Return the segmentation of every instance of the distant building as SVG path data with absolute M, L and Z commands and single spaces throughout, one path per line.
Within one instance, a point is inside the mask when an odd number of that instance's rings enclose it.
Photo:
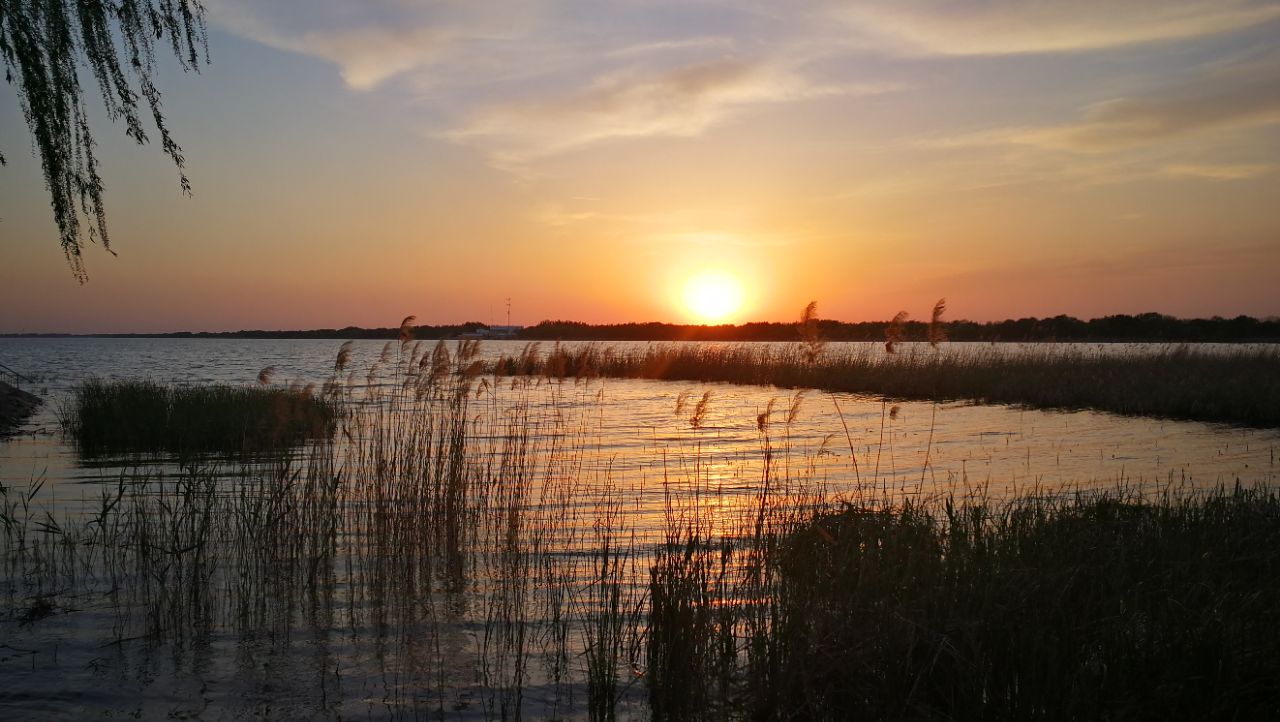
M 495 325 L 462 334 L 459 338 L 470 339 L 505 340 L 515 339 L 524 327 L 516 325 Z
M 497 340 L 504 339 L 515 339 L 524 327 L 516 325 L 502 325 L 500 326 L 491 326 L 488 330 L 488 338 Z

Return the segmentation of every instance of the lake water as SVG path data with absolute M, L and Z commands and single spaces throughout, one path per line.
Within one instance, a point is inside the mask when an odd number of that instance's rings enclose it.
M 413 519 L 385 528 L 395 510 L 369 510 L 385 500 L 374 492 L 344 496 L 336 548 L 322 556 L 327 576 L 296 585 L 276 565 L 285 554 L 268 555 L 279 580 L 261 575 L 259 550 L 234 550 L 235 574 L 220 569 L 198 572 L 191 603 L 149 588 L 141 572 L 61 552 L 39 513 L 62 525 L 78 524 L 123 477 L 209 477 L 223 490 L 244 488 L 255 473 L 233 460 L 208 459 L 198 473 L 165 459 L 81 458 L 58 432 L 57 409 L 72 387 L 84 378 L 146 378 L 174 384 L 254 384 L 261 369 L 274 366 L 276 382 L 321 383 L 332 376 L 337 340 L 0 339 L 0 361 L 37 379 L 28 386 L 48 402 L 17 436 L 0 443 L 0 481 L 11 495 L 43 483 L 24 512 L 45 548 L 23 564 L 7 563 L 0 586 L 0 718 L 439 718 L 586 717 L 583 672 L 591 633 L 560 617 L 591 619 L 598 601 L 590 561 L 603 539 L 626 546 L 628 569 L 615 574 L 628 599 L 643 603 L 650 561 L 677 516 L 692 515 L 706 534 L 733 536 L 751 515 L 767 476 L 785 500 L 991 498 L 1123 488 L 1145 494 L 1276 483 L 1280 431 L 1115 416 L 1097 412 L 1052 412 L 959 403 L 900 402 L 865 396 L 732 385 L 611 379 L 574 382 L 476 379 L 466 413 L 476 441 L 470 452 L 489 476 L 520 478 L 519 484 L 498 483 L 472 518 L 475 550 L 456 570 L 385 574 L 387 557 L 368 546 L 390 533 L 412 533 Z M 340 479 L 345 488 L 356 490 L 373 471 L 370 457 L 341 448 L 329 453 L 335 469 L 304 477 Z M 620 715 L 646 715 L 640 662 L 618 659 Z M 355 343 L 352 398 L 367 393 L 364 370 L 378 361 L 384 342 Z M 1152 346 L 1063 346 L 1064 352 L 1145 353 Z M 166 567 L 147 567 L 160 586 L 191 580 Z M 486 342 L 481 356 L 519 352 L 519 342 Z M 338 447 L 370 448 L 368 423 Z M 518 515 L 523 549 L 516 557 L 508 542 Z M 522 564 L 517 586 L 499 570 Z M 1039 347 L 1009 345 L 1000 351 L 1015 354 Z M 536 458 L 511 466 L 524 449 Z M 704 399 L 703 414 L 696 425 L 689 420 Z M 394 388 L 384 375 L 373 388 Z M 763 430 L 759 415 L 773 409 Z
M 981 485 L 997 496 L 1032 489 L 1087 488 L 1122 483 L 1252 484 L 1274 480 L 1273 450 L 1280 444 L 1280 432 L 1188 422 L 1140 419 L 1095 412 L 1041 411 L 960 403 L 894 402 L 859 395 L 805 392 L 789 437 L 800 450 L 823 451 L 823 468 L 836 489 L 854 475 L 848 460 L 851 442 L 859 461 L 889 486 L 917 486 L 926 491 L 950 490 L 958 484 Z M 37 379 L 27 386 L 48 400 L 18 437 L 0 446 L 0 482 L 21 486 L 44 474 L 52 485 L 100 481 L 115 476 L 110 464 L 84 465 L 56 433 L 58 404 L 74 384 L 86 378 L 146 378 L 176 384 L 254 384 L 262 367 L 274 366 L 276 381 L 320 382 L 329 377 L 339 342 L 322 340 L 34 339 L 0 339 L 0 360 Z M 664 445 L 701 440 L 704 449 L 732 457 L 758 449 L 757 416 L 773 399 L 780 412 L 794 399 L 794 390 L 722 384 L 609 379 L 561 385 L 560 399 L 572 399 L 575 407 L 592 406 L 598 454 L 619 469 L 651 467 Z M 712 394 L 706 419 L 697 433 L 673 413 L 682 393 L 696 401 L 708 389 Z M 1057 349 L 1095 353 L 1142 353 L 1145 346 L 1117 344 L 1061 344 Z M 351 365 L 362 370 L 379 357 L 384 341 L 356 342 Z M 519 352 L 522 342 L 486 342 L 480 351 L 486 357 Z M 1044 346 L 1012 344 L 1002 348 L 1013 354 Z M 836 408 L 837 404 L 850 431 L 847 437 Z M 988 344 L 971 344 L 972 349 L 989 350 Z

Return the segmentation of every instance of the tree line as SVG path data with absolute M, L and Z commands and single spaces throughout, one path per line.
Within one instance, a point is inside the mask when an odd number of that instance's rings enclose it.
M 1113 315 L 1087 320 L 1061 315 L 1045 318 L 1031 317 L 990 322 L 960 320 L 943 322 L 947 338 L 953 341 L 982 342 L 1280 342 L 1280 318 L 1259 319 L 1243 315 L 1232 318 L 1182 319 L 1154 312 L 1135 315 Z M 708 326 L 656 322 L 609 324 L 590 324 L 576 321 L 546 320 L 522 329 L 516 335 L 517 340 L 540 341 L 700 341 L 723 342 L 789 342 L 801 339 L 797 322 L 757 322 Z M 341 329 L 283 330 L 246 330 L 230 332 L 182 332 L 151 334 L 87 334 L 98 337 L 318 339 L 398 339 L 400 327 L 370 328 L 349 326 Z M 847 322 L 825 319 L 815 321 L 818 335 L 826 341 L 884 341 L 892 321 Z M 483 334 L 490 326 L 474 321 L 461 324 L 415 326 L 415 339 L 450 339 L 466 334 Z M 899 326 L 903 341 L 927 341 L 929 322 L 907 320 Z M 68 336 L 72 334 L 7 334 L 11 336 Z
M 1087 320 L 1061 315 L 1045 318 L 1030 317 L 989 322 L 960 320 L 943 322 L 947 337 L 953 341 L 994 342 L 1050 341 L 1097 342 L 1145 341 L 1154 342 L 1225 342 L 1280 341 L 1280 318 L 1259 319 L 1243 315 L 1232 318 L 1182 319 L 1157 313 L 1145 313 L 1136 315 L 1113 315 Z M 520 338 L 532 340 L 679 341 L 793 341 L 798 339 L 797 323 L 758 322 L 735 325 L 702 326 L 659 323 L 634 323 L 597 325 L 568 321 L 545 321 L 521 331 Z M 816 321 L 819 335 L 829 341 L 884 341 L 893 321 L 846 322 L 824 319 Z M 907 321 L 900 324 L 904 341 L 928 341 L 928 321 Z

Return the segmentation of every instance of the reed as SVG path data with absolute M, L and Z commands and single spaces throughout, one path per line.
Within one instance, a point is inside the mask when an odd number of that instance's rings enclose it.
M 754 384 L 872 394 L 899 399 L 964 400 L 1058 409 L 1092 409 L 1122 414 L 1229 423 L 1259 427 L 1280 427 L 1280 348 L 1202 351 L 1187 345 L 1158 351 L 1126 354 L 1057 349 L 1008 351 L 995 347 L 960 351 L 943 345 L 905 344 L 891 334 L 886 346 L 892 353 L 879 354 L 872 345 L 827 346 L 815 355 L 810 345 L 740 344 L 736 345 L 672 344 L 623 349 L 592 344 L 557 348 L 542 356 L 531 346 L 517 357 L 503 356 L 492 364 L 493 372 L 506 375 L 612 377 Z M 940 329 L 935 332 L 935 344 L 943 337 Z
M 818 512 L 788 535 L 777 557 L 780 673 L 780 704 L 807 719 L 928 717 L 940 713 L 952 718 L 1222 717 L 1273 714 L 1280 701 L 1267 682 L 1280 670 L 1280 634 L 1267 617 L 1280 598 L 1280 585 L 1269 571 L 1280 559 L 1280 499 L 1274 491 L 1221 490 L 1195 499 L 1141 499 L 1123 493 L 1065 499 L 1027 498 L 1003 504 L 986 502 L 928 507 L 907 503 L 892 509 L 845 508 Z
M 804 411 L 804 392 L 767 407 L 754 418 L 760 448 L 732 500 L 714 480 L 716 395 L 710 391 L 677 399 L 669 459 L 644 493 L 660 496 L 653 526 L 644 528 L 607 463 L 597 464 L 591 420 L 598 398 L 590 385 L 559 383 L 570 372 L 610 374 L 629 363 L 661 364 L 663 373 L 693 373 L 704 362 L 758 374 L 761 354 L 794 373 L 825 368 L 839 352 L 725 347 L 692 355 L 679 348 L 630 359 L 606 348 L 535 350 L 499 362 L 512 376 L 486 374 L 475 343 L 422 345 L 408 330 L 358 378 L 345 345 L 317 398 L 332 409 L 336 433 L 306 440 L 291 453 L 235 459 L 194 455 L 177 466 L 131 468 L 78 504 L 42 509 L 47 487 L 0 487 L 0 593 L 13 624 L 50 624 L 72 608 L 90 606 L 111 620 L 100 644 L 140 667 L 159 649 L 179 660 L 209 654 L 209 639 L 229 638 L 245 649 L 269 649 L 271 664 L 316 667 L 296 678 L 256 663 L 237 670 L 248 682 L 216 702 L 229 715 L 413 718 L 760 719 L 1264 716 L 1280 707 L 1272 682 L 1280 669 L 1280 634 L 1273 613 L 1280 596 L 1280 494 L 1270 490 L 1222 489 L 1207 493 L 1049 495 L 1008 500 L 928 498 L 892 491 L 866 463 L 854 493 L 832 499 L 816 462 L 824 450 L 794 444 L 791 426 Z M 946 353 L 907 348 L 891 360 L 934 358 Z M 148 707 L 144 717 L 173 711 Z
M 308 439 L 325 438 L 334 432 L 338 409 L 331 401 L 314 394 L 312 386 L 267 386 L 272 372 L 269 368 L 260 373 L 258 387 L 220 385 L 198 386 L 168 386 L 145 380 L 110 380 L 92 379 L 78 385 L 58 413 L 63 431 L 81 453 L 88 456 L 120 452 L 170 453 L 180 455 L 205 452 L 243 453 L 282 449 Z
M 689 527 L 657 556 L 653 573 L 649 649 L 651 703 L 654 719 L 1085 719 L 1132 717 L 1267 717 L 1280 705 L 1270 681 L 1280 670 L 1280 634 L 1270 620 L 1280 589 L 1271 571 L 1280 559 L 1280 498 L 1274 490 L 1234 489 L 1194 496 L 1143 498 L 1123 490 L 1090 496 L 1020 498 L 1009 502 L 941 500 L 823 506 L 799 517 L 779 518 L 758 541 L 706 538 Z M 758 553 L 762 566 L 734 561 Z

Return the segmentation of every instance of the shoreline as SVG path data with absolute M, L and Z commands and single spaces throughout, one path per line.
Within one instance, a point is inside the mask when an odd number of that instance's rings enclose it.
M 1232 318 L 1180 318 L 1152 312 L 1134 315 L 1118 314 L 1084 320 L 1066 315 L 983 321 L 947 320 L 844 321 L 832 319 L 810 319 L 812 333 L 829 342 L 885 342 L 891 333 L 896 341 L 929 341 L 939 329 L 951 340 L 964 342 L 1119 343 L 1267 343 L 1280 344 L 1280 318 L 1273 316 L 1258 318 L 1243 315 Z M 84 333 L 13 331 L 0 332 L 0 338 L 149 338 L 394 340 L 407 331 L 415 338 L 426 340 L 469 338 L 528 341 L 696 341 L 741 343 L 752 342 L 792 342 L 808 335 L 807 326 L 791 321 L 755 321 L 709 325 L 659 321 L 594 323 L 566 320 L 543 320 L 529 326 L 496 325 L 475 321 L 452 324 L 414 324 L 412 315 L 398 327 L 343 326 L 306 329 L 245 329 L 221 331 L 106 332 Z
M 4 381 L 0 381 L 0 438 L 15 434 L 19 428 L 35 411 L 44 402 L 40 397 L 13 386 Z
M 1016 405 L 1039 409 L 1095 410 L 1122 415 L 1230 424 L 1256 428 L 1280 428 L 1280 349 L 1239 350 L 1214 355 L 1181 345 L 1149 355 L 1126 355 L 1032 352 L 1027 354 L 920 352 L 916 350 L 880 356 L 854 350 L 825 351 L 820 343 L 816 350 L 797 347 L 782 349 L 734 347 L 650 347 L 628 351 L 593 344 L 571 349 L 559 346 L 542 355 L 534 347 L 516 356 L 502 355 L 487 370 L 502 376 L 593 377 L 634 378 L 668 381 L 722 382 L 878 395 L 890 400 L 956 401 Z

